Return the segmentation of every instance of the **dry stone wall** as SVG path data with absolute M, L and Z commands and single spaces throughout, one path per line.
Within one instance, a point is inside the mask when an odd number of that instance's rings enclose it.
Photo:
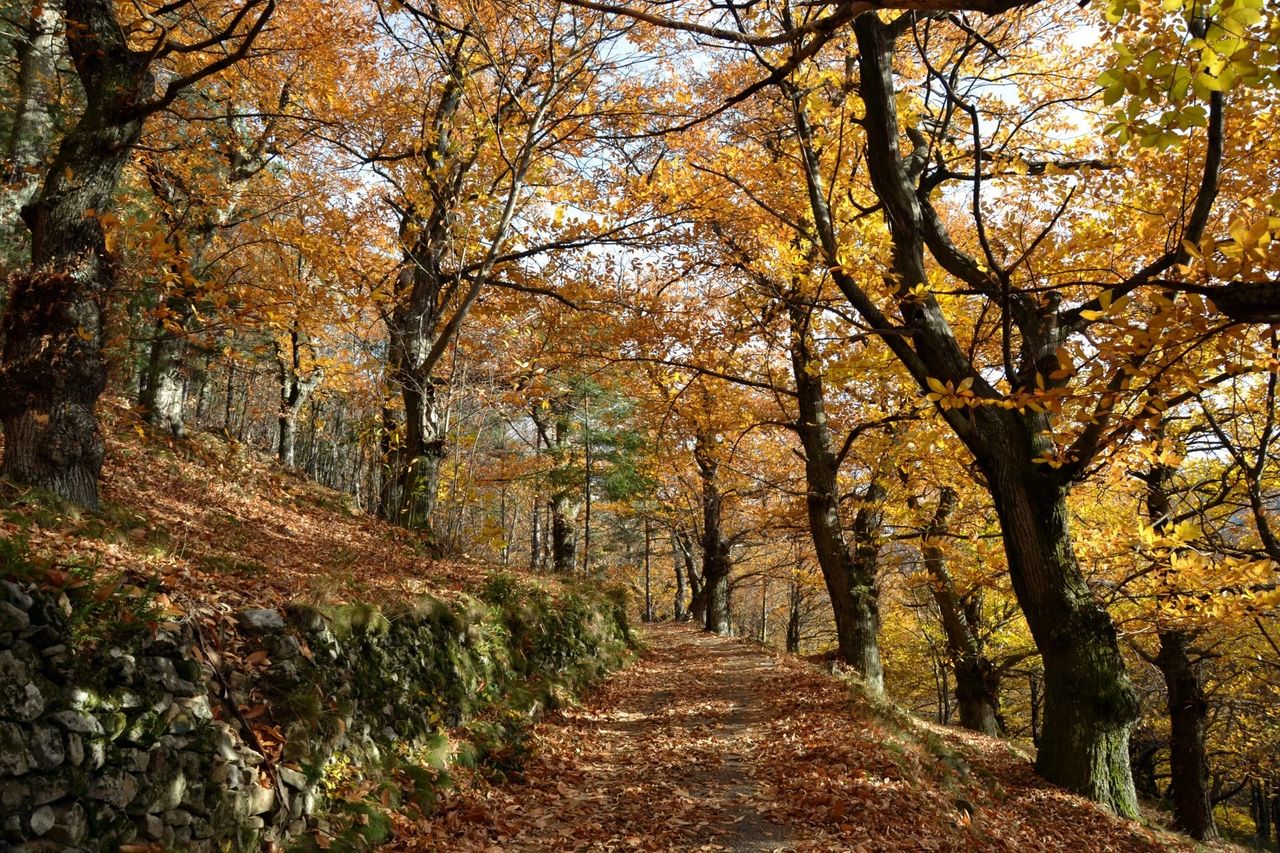
M 393 751 L 403 755 L 514 691 L 544 703 L 561 682 L 591 680 L 619 662 L 629 642 L 623 606 L 615 599 L 585 594 L 559 597 L 500 578 L 476 598 L 450 604 L 430 599 L 390 612 L 370 605 L 324 608 L 253 609 L 236 615 L 241 644 L 267 651 L 266 669 L 215 671 L 201 647 L 210 640 L 188 624 L 176 623 L 86 641 L 74 632 L 75 603 L 65 593 L 47 592 L 14 580 L 0 581 L 0 845 L 18 851 L 118 849 L 124 843 L 197 851 L 260 849 L 266 842 L 298 838 L 327 821 L 323 780 L 331 763 L 375 764 Z M 267 704 L 271 721 L 287 744 L 277 765 L 255 749 L 250 728 L 231 707 Z

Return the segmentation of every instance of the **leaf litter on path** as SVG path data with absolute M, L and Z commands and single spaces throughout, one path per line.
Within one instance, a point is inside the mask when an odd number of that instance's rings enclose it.
M 492 785 L 469 776 L 428 821 L 399 820 L 394 849 L 408 851 L 1064 851 L 1134 853 L 1194 849 L 1185 839 L 1112 817 L 1093 804 L 1046 784 L 1032 773 L 1026 759 L 1000 741 L 917 722 L 920 730 L 901 731 L 852 694 L 847 684 L 798 659 L 772 653 L 745 642 L 712 636 L 687 625 L 657 625 L 646 628 L 649 649 L 639 662 L 614 676 L 580 706 L 560 711 L 535 727 L 523 784 Z M 962 780 L 924 744 L 926 731 L 936 735 L 974 769 Z

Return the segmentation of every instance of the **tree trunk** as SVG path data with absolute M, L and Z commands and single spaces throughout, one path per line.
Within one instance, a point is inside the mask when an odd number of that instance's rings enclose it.
M 571 501 L 567 492 L 557 490 L 550 499 L 552 567 L 557 574 L 572 574 L 576 566 L 577 532 L 576 526 L 577 507 Z
M 851 576 L 851 591 L 855 607 L 853 647 L 856 657 L 850 662 L 862 677 L 865 687 L 872 695 L 884 696 L 883 674 L 878 645 L 878 632 L 880 623 L 877 579 L 883 522 L 883 507 L 887 492 L 877 472 L 863 494 L 853 524 L 855 540 Z
M 956 697 L 959 708 L 961 726 L 992 736 L 999 736 L 998 707 L 999 674 L 992 662 L 985 656 L 975 622 L 976 606 L 970 608 L 958 593 L 949 572 L 945 553 L 938 542 L 948 531 L 948 523 L 956 505 L 957 493 L 949 487 L 942 488 L 933 518 L 922 536 L 921 548 L 924 565 L 932 580 L 930 590 L 940 613 L 949 655 L 956 680 Z
M 1036 466 L 1029 462 L 987 472 L 1001 525 L 1014 588 L 1043 662 L 1043 725 L 1035 769 L 1047 779 L 1108 806 L 1123 816 L 1136 816 L 1136 798 L 1129 766 L 1128 733 L 1139 712 L 1138 698 L 1128 680 L 1113 622 L 1093 597 L 1077 564 L 1069 528 L 1065 486 L 1040 482 Z
M 421 381 L 413 378 L 402 382 L 402 394 L 405 410 L 404 442 L 401 449 L 400 498 L 397 521 L 407 527 L 425 527 L 430 524 L 437 500 L 440 473 L 447 450 L 437 395 L 439 389 L 430 377 Z
M 277 457 L 282 464 L 292 468 L 295 464 L 295 452 L 298 417 L 315 390 L 323 380 L 323 369 L 313 365 L 309 373 L 303 374 L 302 352 L 309 345 L 306 337 L 295 322 L 289 338 L 289 352 L 285 352 L 277 340 L 276 347 L 280 401 L 278 417 Z
M 801 640 L 803 593 L 801 585 L 793 580 L 790 589 L 788 620 L 787 624 L 785 645 L 787 653 L 794 654 L 799 654 Z
M 18 62 L 17 101 L 0 182 L 0 259 L 17 258 L 25 253 L 26 230 L 21 211 L 37 196 L 53 136 L 54 124 L 52 108 L 56 103 L 57 65 L 64 51 L 62 2 L 58 0 L 26 3 L 30 8 L 17 21 L 18 33 L 13 42 Z
M 1074 467 L 1058 472 L 1035 462 L 1051 452 L 1052 419 L 1048 414 L 984 406 L 966 410 L 939 409 L 941 415 L 974 454 L 992 495 L 1001 524 L 1010 575 L 1020 605 L 1042 656 L 1044 671 L 1044 721 L 1036 769 L 1049 780 L 1091 798 L 1127 817 L 1137 816 L 1127 745 L 1129 731 L 1139 712 L 1139 703 L 1126 674 L 1114 626 L 1105 610 L 1095 601 L 1076 560 L 1068 524 L 1067 493 Z M 893 241 L 893 286 L 903 324 L 880 337 L 924 389 L 933 381 L 968 382 L 986 395 L 996 395 L 956 337 L 938 300 L 926 292 L 931 288 L 925 243 L 948 271 L 967 281 L 975 274 L 985 286 L 987 279 L 956 247 L 918 191 L 921 158 L 903 159 L 894 72 L 894 46 L 910 17 L 887 24 L 869 12 L 854 19 L 868 170 Z M 842 265 L 840 241 L 821 178 L 822 171 L 801 92 L 784 79 L 778 84 L 791 101 L 814 227 L 833 280 L 869 324 L 887 330 L 896 325 Z M 1037 312 L 1027 299 L 1004 306 L 1022 334 L 1020 356 L 1026 377 L 1047 366 L 1067 333 L 1052 312 Z
M 686 617 L 686 597 L 687 591 L 685 573 L 683 569 L 683 561 L 676 535 L 672 533 L 672 542 L 673 563 L 676 583 L 673 606 L 673 620 L 678 621 L 684 621 Z
M 685 566 L 685 575 L 689 584 L 690 600 L 686 618 L 701 624 L 705 623 L 707 603 L 707 591 L 704 579 L 696 565 L 694 544 L 692 536 L 684 530 L 677 530 L 676 537 Z
M 1255 778 L 1250 784 L 1250 809 L 1255 825 L 1255 836 L 1260 848 L 1269 844 L 1270 840 L 1272 816 L 1272 803 L 1263 781 Z
M 1159 647 L 1155 662 L 1164 677 L 1170 726 L 1169 744 L 1172 800 L 1175 826 L 1199 841 L 1212 841 L 1218 836 L 1212 810 L 1210 776 L 1205 740 L 1208 704 L 1204 696 L 1199 675 L 1190 655 L 1190 638 L 1182 631 L 1164 628 L 1158 631 Z M 1167 464 L 1157 463 L 1145 475 L 1147 513 L 1154 529 L 1161 532 L 1167 530 L 1171 512 L 1169 486 L 1176 469 Z M 1159 427 L 1159 434 L 1163 436 L 1164 422 Z
M 839 657 L 855 668 L 872 694 L 884 695 L 883 675 L 878 646 L 878 596 L 875 580 L 878 543 L 869 543 L 858 561 L 847 542 L 840 517 L 840 495 L 838 483 L 838 461 L 826 415 L 823 382 L 810 349 L 810 311 L 794 299 L 787 299 L 787 305 L 791 326 L 791 359 L 798 403 L 797 429 L 805 452 L 806 502 L 810 532 L 832 607 L 836 631 Z M 871 521 L 872 516 L 863 516 L 864 523 Z
M 107 380 L 103 353 L 105 305 L 115 281 L 100 214 L 112 209 L 119 177 L 142 131 L 142 115 L 133 108 L 141 92 L 151 93 L 153 85 L 145 54 L 129 53 L 113 16 L 98 3 L 78 2 L 68 10 L 68 43 L 85 88 L 86 106 L 77 124 L 62 141 L 38 196 L 22 213 L 31 233 L 31 268 L 16 277 L 3 320 L 4 349 L 0 372 L 0 418 L 6 435 L 3 472 L 10 479 L 43 487 L 68 500 L 93 509 L 99 505 L 97 482 L 105 452 L 94 409 Z
M 157 324 L 156 336 L 152 341 L 149 354 L 146 383 L 139 400 L 146 422 L 176 438 L 182 438 L 186 434 L 183 413 L 184 387 L 184 361 L 186 342 L 184 337 L 168 332 L 162 324 Z
M 385 401 L 381 409 L 381 421 L 379 433 L 379 484 L 376 515 L 384 520 L 395 523 L 399 502 L 398 493 L 400 462 L 400 427 L 395 410 L 391 406 L 390 401 Z
M 722 528 L 723 502 L 718 480 L 718 462 L 714 459 L 710 437 L 701 433 L 696 437 L 695 456 L 702 484 L 701 498 L 703 519 L 702 542 L 703 567 L 702 576 L 705 603 L 704 626 L 707 631 L 727 636 L 731 631 L 729 608 L 729 577 L 732 567 L 730 548 Z
M 1160 631 L 1159 636 L 1160 648 L 1156 658 L 1156 663 L 1164 677 L 1167 693 L 1167 704 L 1170 722 L 1170 756 L 1171 790 L 1175 826 L 1199 842 L 1215 840 L 1218 835 L 1213 815 L 1209 786 L 1210 775 L 1205 744 L 1205 730 L 1208 708 L 1198 674 L 1188 652 L 1188 638 L 1180 631 Z

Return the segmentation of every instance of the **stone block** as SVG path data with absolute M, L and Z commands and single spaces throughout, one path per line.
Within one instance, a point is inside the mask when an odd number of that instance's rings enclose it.
M 49 832 L 54 826 L 56 822 L 56 814 L 53 808 L 47 804 L 38 808 L 30 815 L 28 822 L 31 832 L 35 836 L 42 836 Z
M 62 764 L 66 757 L 66 752 L 63 733 L 60 729 L 49 726 L 38 725 L 32 729 L 28 742 L 28 746 L 36 767 L 42 770 L 50 770 Z
M 30 770 L 35 762 L 27 747 L 27 736 L 23 728 L 13 723 L 0 723 L 0 776 L 22 776 Z
M 119 768 L 114 768 L 105 772 L 92 781 L 89 787 L 89 795 L 94 799 L 108 803 L 116 808 L 123 809 L 131 803 L 137 795 L 140 789 L 140 783 L 137 777 Z

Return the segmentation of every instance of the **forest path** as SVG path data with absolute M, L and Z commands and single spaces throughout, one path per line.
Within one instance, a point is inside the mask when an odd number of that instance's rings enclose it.
M 644 627 L 644 656 L 585 697 L 583 705 L 555 713 L 533 728 L 522 780 L 506 784 L 464 783 L 429 820 L 399 822 L 393 850 L 417 851 L 795 851 L 1106 851 L 1110 853 L 1186 849 L 1132 822 L 1117 821 L 1081 799 L 1051 788 L 1033 776 L 1025 759 L 997 741 L 922 724 L 923 732 L 882 720 L 872 708 L 851 699 L 848 686 L 793 657 L 771 653 L 745 642 L 708 634 L 689 624 L 657 624 Z M 961 746 L 974 766 L 964 759 L 938 759 Z
M 761 699 L 786 692 L 787 673 L 781 673 L 774 658 L 740 641 L 707 634 L 693 626 L 664 624 L 645 627 L 646 654 L 591 695 L 585 707 L 568 709 L 536 728 L 524 782 L 484 791 L 483 802 L 465 794 L 432 823 L 486 824 L 485 831 L 473 834 L 460 824 L 463 837 L 422 839 L 425 850 L 447 842 L 449 849 L 506 851 L 619 850 L 765 851 L 790 850 L 795 831 L 770 819 L 761 807 L 762 795 L 752 771 L 769 758 L 770 716 L 778 710 Z

